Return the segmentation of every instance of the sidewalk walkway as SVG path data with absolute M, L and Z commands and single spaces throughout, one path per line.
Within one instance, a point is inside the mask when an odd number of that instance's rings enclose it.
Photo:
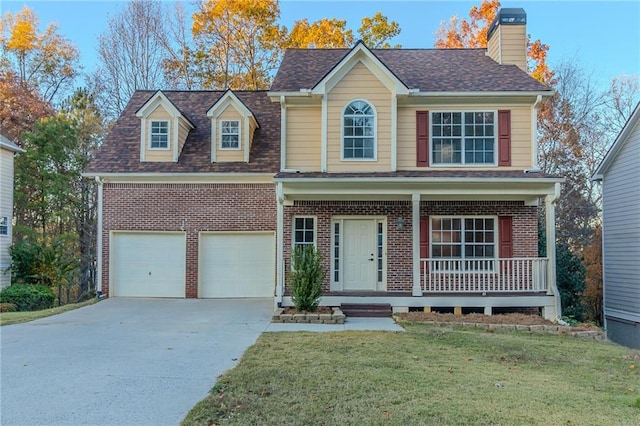
M 317 324 L 295 323 L 270 323 L 264 332 L 298 331 L 325 332 L 353 330 L 368 331 L 388 331 L 401 332 L 405 330 L 394 322 L 393 318 L 371 318 L 347 317 L 344 324 Z

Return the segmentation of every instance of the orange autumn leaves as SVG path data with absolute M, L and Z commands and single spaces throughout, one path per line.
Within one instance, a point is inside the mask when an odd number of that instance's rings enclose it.
M 436 36 L 435 48 L 487 48 L 487 35 L 489 27 L 501 5 L 499 0 L 483 0 L 479 6 L 473 6 L 469 12 L 469 19 L 464 18 L 460 19 L 456 16 L 452 16 L 448 22 L 442 22 Z M 528 36 L 528 62 L 529 74 L 538 81 L 549 84 L 552 80 L 553 74 L 546 61 L 549 46 L 538 40 L 532 41 Z

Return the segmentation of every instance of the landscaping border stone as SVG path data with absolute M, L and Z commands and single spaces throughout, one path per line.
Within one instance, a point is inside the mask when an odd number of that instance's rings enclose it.
M 325 324 L 344 324 L 345 320 L 345 316 L 339 307 L 332 307 L 332 313 L 320 313 L 320 314 L 311 312 L 307 313 L 285 314 L 284 312 L 284 308 L 277 308 L 272 316 L 271 322 L 276 323 L 302 323 Z
M 508 324 L 474 323 L 462 322 L 464 323 L 448 322 L 425 321 L 419 323 L 429 324 L 436 327 L 457 326 L 468 328 L 479 328 L 492 331 L 497 330 L 510 330 L 523 331 L 537 333 L 544 333 L 565 335 L 601 341 L 607 340 L 604 334 L 601 330 L 589 330 L 579 329 L 575 327 L 556 325 L 530 325 Z

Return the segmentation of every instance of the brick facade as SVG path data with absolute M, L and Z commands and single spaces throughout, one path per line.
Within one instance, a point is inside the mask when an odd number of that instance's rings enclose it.
M 102 290 L 104 294 L 109 294 L 109 241 L 110 231 L 186 231 L 186 298 L 196 298 L 198 293 L 198 238 L 201 231 L 276 231 L 276 209 L 275 188 L 274 184 L 131 184 L 105 183 L 103 189 Z
M 315 216 L 317 221 L 316 226 L 316 244 L 323 256 L 324 266 L 328 272 L 324 284 L 324 291 L 331 291 L 331 221 L 333 216 L 386 216 L 387 248 L 386 254 L 387 258 L 386 290 L 411 292 L 413 283 L 412 256 L 412 206 L 410 201 L 382 201 L 378 202 L 360 201 L 296 201 L 294 206 L 284 208 L 284 249 L 285 271 L 289 271 L 292 242 L 291 236 L 294 216 Z M 439 215 L 464 216 L 482 215 L 501 216 L 511 216 L 513 220 L 513 257 L 538 257 L 538 235 L 537 206 L 526 206 L 523 202 L 511 201 L 423 201 L 420 208 L 421 216 Z M 405 221 L 404 230 L 398 230 L 396 222 L 401 216 Z

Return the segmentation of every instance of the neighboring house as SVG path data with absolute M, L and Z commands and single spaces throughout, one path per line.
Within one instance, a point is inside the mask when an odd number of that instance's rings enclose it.
M 13 195 L 14 185 L 14 155 L 25 151 L 5 137 L 0 134 L 0 289 L 7 287 L 11 284 L 11 277 L 9 269 L 11 262 L 9 249 L 12 244 Z
M 112 296 L 205 297 L 272 297 L 285 307 L 292 304 L 287 278 L 293 246 L 311 244 L 320 249 L 327 272 L 321 304 L 335 307 L 344 303 L 386 303 L 399 312 L 414 308 L 467 308 L 489 313 L 499 309 L 541 308 L 543 316 L 554 320 L 560 313 L 555 277 L 555 204 L 562 179 L 536 170 L 536 106 L 551 90 L 526 74 L 526 15 L 522 9 L 502 9 L 491 28 L 488 49 L 432 50 L 413 49 L 370 50 L 361 43 L 350 49 L 288 49 L 270 91 L 178 91 L 136 92 L 85 174 L 99 180 L 99 253 L 98 274 L 102 292 Z M 538 257 L 538 206 L 541 199 L 546 208 L 547 258 Z
M 608 339 L 630 347 L 640 348 L 640 169 L 638 165 L 640 161 L 640 104 L 638 104 L 594 175 L 594 179 L 602 182 L 603 218 L 603 277 L 604 323 Z

